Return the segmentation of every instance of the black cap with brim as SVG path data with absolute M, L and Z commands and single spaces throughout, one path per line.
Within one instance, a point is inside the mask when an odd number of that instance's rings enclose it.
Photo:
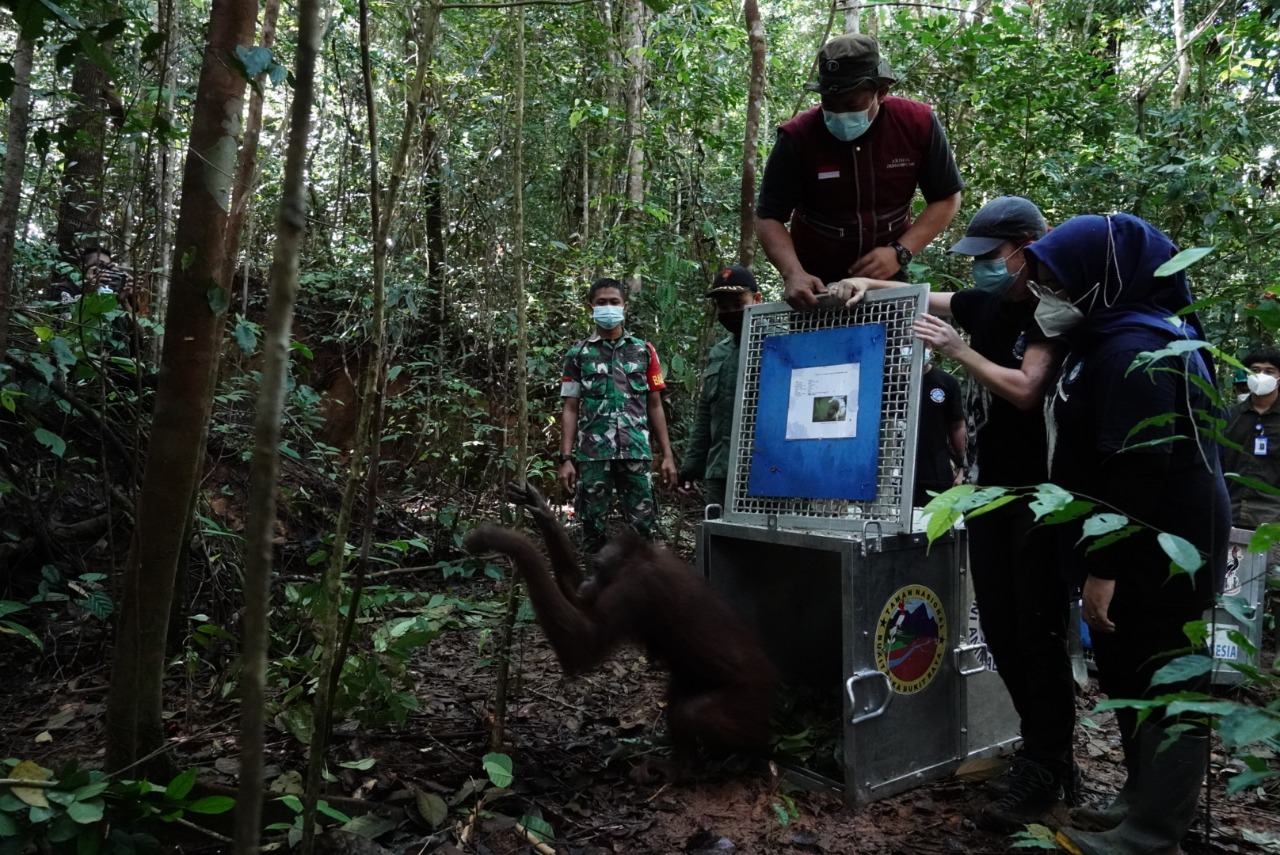
M 706 296 L 711 297 L 717 294 L 758 292 L 759 288 L 755 278 L 751 271 L 740 265 L 735 264 L 721 268 L 713 279 L 712 286 Z
M 1002 237 L 991 237 L 965 236 L 948 250 L 949 252 L 964 255 L 977 257 L 994 251 L 1009 239 Z
M 989 202 L 976 213 L 966 228 L 965 236 L 950 248 L 949 252 L 976 257 L 992 252 L 1007 241 L 1023 241 L 1043 237 L 1047 230 L 1047 224 L 1038 207 L 1025 198 L 1014 196 L 1003 196 Z

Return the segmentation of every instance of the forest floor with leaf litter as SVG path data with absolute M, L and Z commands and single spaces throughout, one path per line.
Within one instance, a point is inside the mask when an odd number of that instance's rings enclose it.
M 518 821 L 530 816 L 549 824 L 556 836 L 551 851 L 581 855 L 617 853 L 842 853 L 854 855 L 920 855 L 1009 851 L 1010 839 L 982 831 L 971 820 L 988 801 L 979 782 L 948 779 L 854 809 L 829 788 L 803 788 L 775 762 L 737 759 L 704 764 L 678 781 L 635 782 L 632 770 L 662 739 L 665 672 L 626 649 L 592 674 L 567 680 L 536 625 L 522 624 L 516 641 L 517 677 L 503 750 L 512 758 L 514 778 L 505 795 L 492 793 L 481 764 L 488 747 L 494 676 L 489 630 L 466 623 L 435 639 L 409 667 L 420 709 L 410 713 L 404 729 L 364 729 L 346 723 L 334 734 L 328 800 L 348 815 L 368 814 L 359 827 L 377 841 L 331 832 L 323 840 L 327 852 L 419 854 L 473 852 L 503 855 L 538 851 Z M 101 765 L 107 670 L 99 655 L 105 638 L 70 621 L 54 628 L 44 657 L 35 657 L 17 638 L 0 638 L 0 652 L 9 664 L 9 691 L 0 697 L 4 757 L 30 759 L 52 769 L 71 758 L 90 768 Z M 237 785 L 237 707 L 202 685 L 197 671 L 190 680 L 175 677 L 169 684 L 170 738 L 181 768 L 198 767 L 202 782 L 220 791 Z M 1215 752 L 1210 774 L 1212 824 L 1206 830 L 1203 807 L 1183 851 L 1188 854 L 1280 852 L 1280 823 L 1274 785 L 1225 798 L 1226 779 L 1243 767 Z M 1100 799 L 1122 783 L 1119 743 L 1111 713 L 1088 714 L 1098 697 L 1093 685 L 1077 702 L 1086 724 L 1076 729 L 1076 755 L 1092 797 Z M 268 784 L 279 794 L 299 791 L 307 749 L 279 716 L 268 735 Z M 449 583 L 426 574 L 402 582 L 487 599 L 497 586 L 481 575 Z M 228 848 L 216 840 L 184 834 L 172 851 L 215 852 Z M 1234 689 L 1227 696 L 1255 703 L 1268 700 L 1252 689 Z M 443 800 L 448 816 L 434 825 L 421 815 Z M 835 744 L 808 744 L 813 753 L 831 757 Z M 816 732 L 836 734 L 839 725 L 832 719 Z M 227 834 L 227 818 L 213 820 L 215 830 Z M 290 818 L 275 802 L 274 819 Z M 1268 644 L 1264 665 L 1275 655 Z

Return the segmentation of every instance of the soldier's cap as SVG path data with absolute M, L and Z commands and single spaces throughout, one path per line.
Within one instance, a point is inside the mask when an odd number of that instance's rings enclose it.
M 1232 380 L 1233 384 L 1242 384 L 1247 382 L 1248 374 L 1246 370 L 1242 369 L 1235 369 L 1233 373 L 1233 378 Z
M 864 34 L 850 34 L 833 37 L 824 44 L 818 54 L 818 81 L 805 84 L 804 88 L 824 95 L 840 93 L 857 87 L 866 82 L 873 82 L 879 85 L 888 85 L 898 81 L 886 58 L 881 56 L 878 39 Z
M 1018 241 L 1030 237 L 1037 239 L 1047 234 L 1047 224 L 1044 217 L 1036 205 L 1024 198 L 1015 196 L 1002 196 L 988 203 L 981 208 L 968 224 L 964 237 L 950 248 L 949 252 L 976 257 L 993 251 L 1006 241 Z
M 714 276 L 711 289 L 707 293 L 707 298 L 722 293 L 735 293 L 758 292 L 759 287 L 755 278 L 751 271 L 740 265 L 735 264 L 721 268 Z

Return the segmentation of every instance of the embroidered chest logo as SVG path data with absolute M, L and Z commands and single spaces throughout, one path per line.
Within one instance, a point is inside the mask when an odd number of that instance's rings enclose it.
M 904 157 L 895 157 L 890 160 L 886 167 L 888 169 L 914 168 L 917 165 L 915 159 Z
M 946 394 L 944 390 L 940 388 L 936 388 L 930 391 L 930 398 L 934 403 L 941 404 L 945 402 L 946 398 Z

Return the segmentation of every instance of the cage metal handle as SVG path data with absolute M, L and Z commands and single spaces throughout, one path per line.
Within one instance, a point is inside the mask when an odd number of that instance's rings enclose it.
M 961 676 L 972 676 L 988 670 L 983 656 L 988 652 L 988 645 L 984 642 L 979 643 L 958 645 L 953 651 L 955 658 L 957 670 Z M 966 669 L 962 663 L 963 657 L 972 654 L 975 665 Z
M 885 698 L 876 709 L 855 713 L 850 720 L 850 724 L 856 724 L 876 718 L 884 713 L 893 697 L 892 684 L 888 675 L 881 671 L 872 669 L 863 669 L 858 671 L 846 680 L 846 690 L 852 705 L 856 708 L 858 704 L 856 688 L 857 683 L 870 679 L 879 678 L 883 681 L 885 688 Z

